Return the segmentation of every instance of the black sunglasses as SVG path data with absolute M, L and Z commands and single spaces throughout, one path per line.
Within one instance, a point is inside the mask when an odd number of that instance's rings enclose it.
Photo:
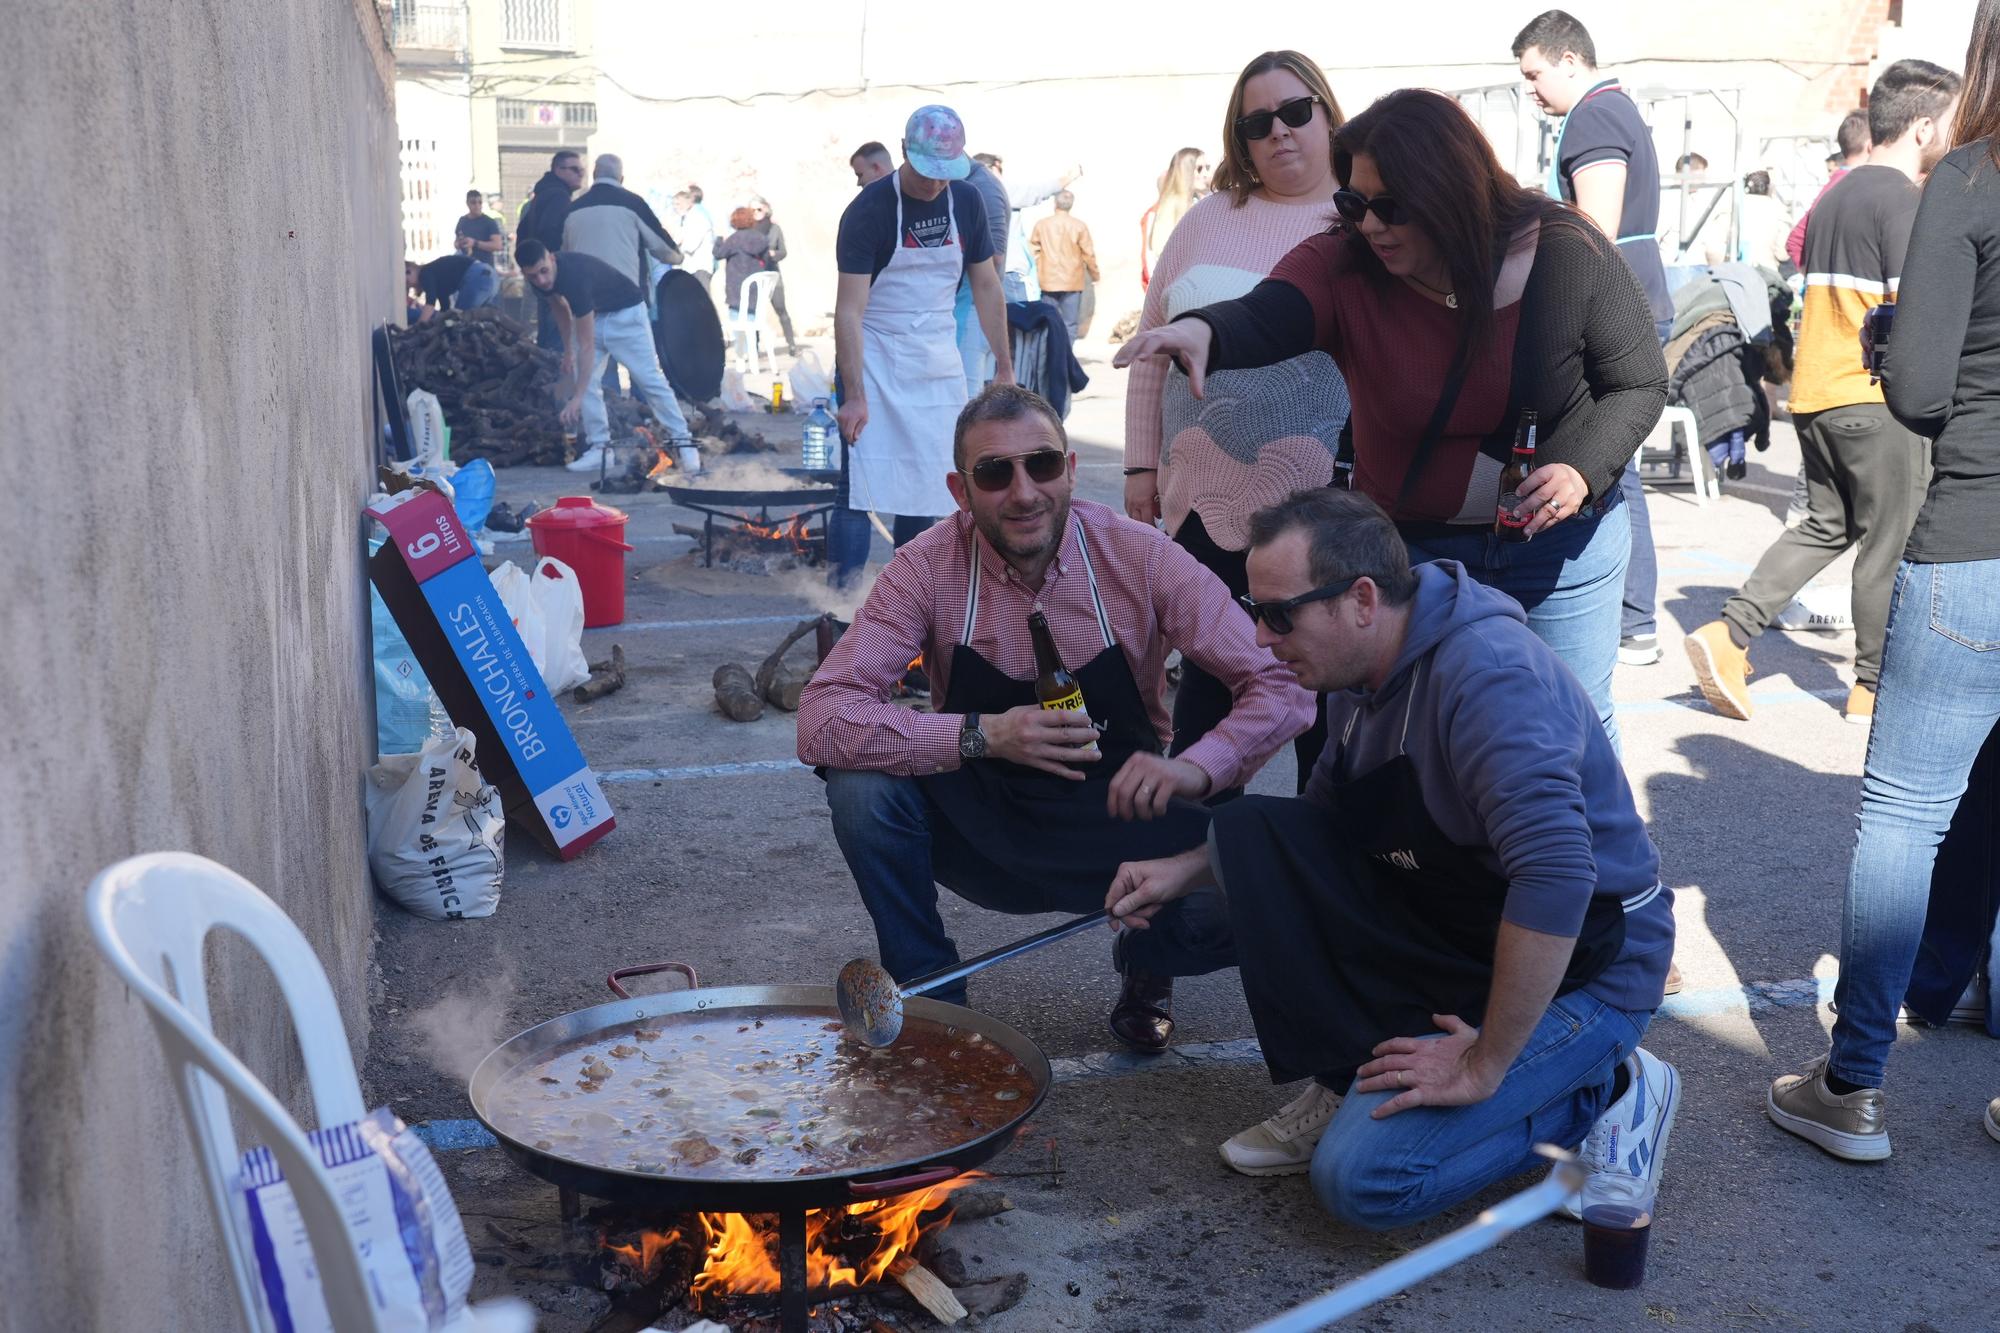
M 1314 107 L 1323 101 L 1318 95 L 1308 95 L 1284 102 L 1274 109 L 1252 113 L 1235 119 L 1234 126 L 1241 137 L 1249 141 L 1262 140 L 1271 134 L 1274 120 L 1282 120 L 1285 125 L 1294 129 L 1302 127 L 1311 119 Z
M 981 491 L 995 493 L 1005 491 L 1014 483 L 1015 461 L 1019 461 L 1031 481 L 1042 485 L 1054 481 L 1064 474 L 1068 456 L 1066 452 L 1049 447 L 1018 455 L 985 458 L 968 470 L 961 469 Z
M 1254 624 L 1260 621 L 1278 635 L 1290 634 L 1294 629 L 1291 613 L 1299 607 L 1309 603 L 1337 598 L 1346 592 L 1361 576 L 1356 576 L 1323 586 L 1290 598 L 1261 603 L 1244 594 L 1236 599 L 1250 616 Z
M 1351 189 L 1341 188 L 1334 193 L 1332 201 L 1336 211 L 1342 219 L 1351 225 L 1358 226 L 1366 214 L 1372 212 L 1384 225 L 1401 226 L 1411 221 L 1410 215 L 1400 202 L 1386 194 L 1368 198 Z

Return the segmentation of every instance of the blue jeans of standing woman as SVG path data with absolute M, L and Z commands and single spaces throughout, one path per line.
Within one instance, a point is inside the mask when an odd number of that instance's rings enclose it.
M 1829 1068 L 1836 1076 L 1861 1086 L 1880 1087 L 1926 919 L 1937 848 L 1951 823 L 1976 759 L 2000 716 L 2000 559 L 1946 564 L 1901 563 L 1893 589 L 1874 717 L 1864 768 L 1859 832 L 1848 881 Z
M 1615 749 L 1620 741 L 1610 687 L 1620 639 L 1621 611 L 1631 541 L 1628 507 L 1613 492 L 1608 507 L 1593 518 L 1579 516 L 1556 524 L 1524 543 L 1504 542 L 1482 527 L 1462 534 L 1407 539 L 1412 562 L 1446 559 L 1458 561 L 1474 579 L 1508 594 L 1523 606 L 1529 626 L 1571 670 L 1587 690 Z

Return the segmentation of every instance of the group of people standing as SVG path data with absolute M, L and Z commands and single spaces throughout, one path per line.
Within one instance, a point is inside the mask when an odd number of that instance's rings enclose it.
M 1296 51 L 1259 55 L 1230 91 L 1219 163 L 1151 261 L 1140 333 L 1117 354 L 1127 379 L 1125 515 L 1073 498 L 1074 461 L 1060 415 L 998 373 L 971 401 L 950 358 L 899 340 L 912 321 L 938 320 L 950 287 L 967 276 L 983 323 L 1001 294 L 956 119 L 912 118 L 901 165 L 865 185 L 842 228 L 845 309 L 843 421 L 864 486 L 875 425 L 909 439 L 950 426 L 949 520 L 900 534 L 899 549 L 801 701 L 798 754 L 824 770 L 836 835 L 899 980 L 950 964 L 958 955 L 937 911 L 937 885 L 1003 913 L 1109 908 L 1117 928 L 1111 1032 L 1140 1051 L 1171 1043 L 1173 977 L 1236 967 L 1274 1081 L 1310 1080 L 1301 1096 L 1221 1146 L 1229 1166 L 1254 1175 L 1305 1171 L 1333 1214 L 1371 1228 L 1419 1221 L 1533 1165 L 1536 1141 L 1573 1146 L 1593 1169 L 1657 1179 L 1682 1093 L 1681 1072 L 1640 1044 L 1673 979 L 1673 899 L 1619 759 L 1613 666 L 1655 660 L 1651 575 L 1633 458 L 1666 404 L 1667 285 L 1655 243 L 1659 169 L 1645 122 L 1570 14 L 1549 10 L 1522 29 L 1513 51 L 1538 101 L 1564 120 L 1546 189 L 1521 187 L 1449 96 L 1401 89 L 1349 119 L 1320 68 Z M 1990 517 L 2000 478 L 1990 397 L 2000 377 L 2000 0 L 1981 0 L 1965 81 L 1917 61 L 1890 67 L 1870 102 L 1876 158 L 1828 191 L 1810 224 L 1806 347 L 1824 345 L 1828 380 L 1867 379 L 1852 325 L 1901 281 L 1880 417 L 1913 434 L 1873 446 L 1932 458 L 1909 540 L 1871 529 L 1900 554 L 1886 611 L 1831 1057 L 1771 1085 L 1773 1122 L 1847 1159 L 1887 1156 L 1881 1077 L 1930 899 L 1931 861 L 2000 712 L 2000 558 Z M 1852 541 L 1873 467 L 1852 457 L 1865 431 L 1828 403 L 1799 424 L 1829 529 L 1838 503 Z M 1915 214 L 1906 245 L 1864 272 L 1847 213 Z M 1243 784 L 1286 742 L 1299 754 L 1298 798 L 1244 797 Z M 1054 655 L 1073 672 L 1088 714 L 1039 707 L 1033 681 Z M 887 701 L 914 657 L 930 667 L 934 710 L 917 714 Z M 1185 675 L 1169 716 L 1164 666 L 1177 649 Z

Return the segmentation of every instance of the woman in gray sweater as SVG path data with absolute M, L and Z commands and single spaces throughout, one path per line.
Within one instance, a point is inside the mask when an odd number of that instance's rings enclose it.
M 2000 0 L 1980 0 L 1954 136 L 1960 146 L 1940 162 L 1925 185 L 1902 273 L 1893 333 L 1882 366 L 1888 408 L 1906 427 L 1933 440 L 1933 478 L 1895 579 L 1878 696 L 1865 764 L 1859 834 L 1849 877 L 1831 1051 L 1803 1073 L 1776 1080 L 1767 1103 L 1773 1121 L 1841 1158 L 1866 1161 L 1890 1156 L 1881 1084 L 1933 896 L 1989 892 L 1987 884 L 1933 883 L 1932 868 L 1978 758 L 2000 720 Z M 1958 836 L 1990 837 L 1991 818 L 1960 821 Z M 2000 1140 L 2000 1098 L 1985 1110 L 1985 1130 Z M 1966 974 L 1982 952 L 1975 940 L 1964 953 Z M 1970 798 L 1991 807 L 1995 795 L 1975 788 Z

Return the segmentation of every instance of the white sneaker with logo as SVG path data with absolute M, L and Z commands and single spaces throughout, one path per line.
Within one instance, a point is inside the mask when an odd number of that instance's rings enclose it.
M 1234 1171 L 1251 1176 L 1294 1174 L 1308 1170 L 1319 1138 L 1342 1102 L 1342 1096 L 1316 1082 L 1309 1082 L 1305 1091 L 1266 1120 L 1230 1138 L 1220 1148 L 1221 1157 Z
M 1596 1121 L 1576 1155 L 1586 1170 L 1593 1172 L 1618 1172 L 1657 1183 L 1682 1092 L 1677 1068 L 1640 1047 L 1624 1063 L 1629 1075 L 1628 1089 Z M 1560 1206 L 1565 1215 L 1581 1220 L 1580 1197 L 1573 1195 Z

